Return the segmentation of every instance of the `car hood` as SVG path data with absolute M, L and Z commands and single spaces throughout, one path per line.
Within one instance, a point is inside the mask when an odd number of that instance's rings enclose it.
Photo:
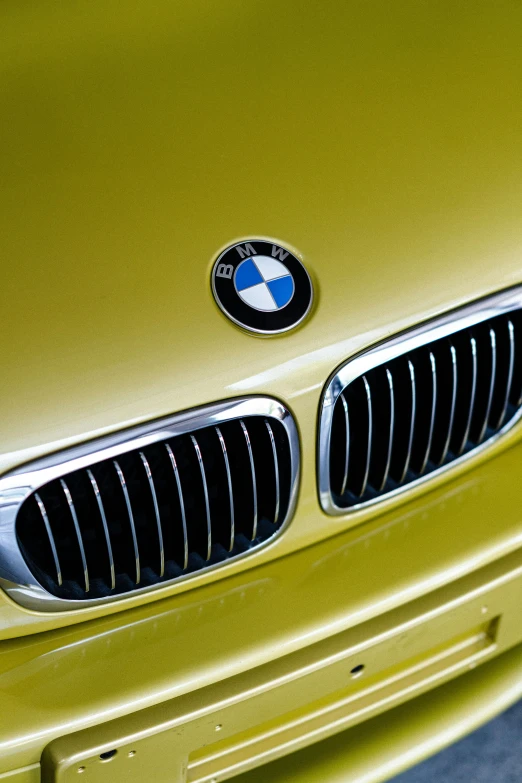
M 247 394 L 272 393 L 296 411 L 312 445 L 317 407 L 325 381 L 339 362 L 372 342 L 457 305 L 520 281 L 521 147 L 522 124 L 520 27 L 522 7 L 514 3 L 495 10 L 488 4 L 335 3 L 223 2 L 130 3 L 123 16 L 120 4 L 97 1 L 58 8 L 48 3 L 3 7 L 1 208 L 2 430 L 0 468 L 5 469 L 70 443 L 209 401 Z M 312 314 L 295 331 L 269 339 L 248 335 L 228 320 L 213 303 L 209 276 L 215 256 L 228 244 L 248 237 L 266 237 L 296 249 L 312 277 L 316 294 Z

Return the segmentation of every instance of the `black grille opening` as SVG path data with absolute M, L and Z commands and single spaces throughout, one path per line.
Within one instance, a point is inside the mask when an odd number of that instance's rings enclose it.
M 378 498 L 432 473 L 480 447 L 506 427 L 518 413 L 522 404 L 522 321 L 520 311 L 514 311 L 485 321 L 403 354 L 369 370 L 349 383 L 336 400 L 332 417 L 329 460 L 330 472 L 330 491 L 334 504 L 339 508 L 349 508 Z
M 157 442 L 140 450 L 132 450 L 61 477 L 41 487 L 24 501 L 17 515 L 16 530 L 19 547 L 29 568 L 40 584 L 51 594 L 63 599 L 90 600 L 129 592 L 187 575 L 254 549 L 272 537 L 281 527 L 288 513 L 292 488 L 292 456 L 287 430 L 279 420 L 262 416 L 247 416 Z

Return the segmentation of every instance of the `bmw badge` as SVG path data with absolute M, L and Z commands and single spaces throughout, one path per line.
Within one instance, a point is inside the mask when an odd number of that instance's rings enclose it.
M 310 310 L 313 298 L 313 288 L 309 275 L 300 260 L 287 249 L 270 241 L 251 239 L 228 247 L 217 258 L 212 271 L 212 290 L 217 303 L 221 309 L 231 320 L 248 331 L 268 335 L 287 331 L 298 325 Z

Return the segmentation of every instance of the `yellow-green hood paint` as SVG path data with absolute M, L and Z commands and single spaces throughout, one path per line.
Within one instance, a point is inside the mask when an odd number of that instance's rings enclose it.
M 320 511 L 316 480 L 317 416 L 323 384 L 341 362 L 379 340 L 445 311 L 522 281 L 522 5 L 513 0 L 465 2 L 182 0 L 72 0 L 67 3 L 4 0 L 0 8 L 0 473 L 71 444 L 208 402 L 252 394 L 274 395 L 292 410 L 299 430 L 302 460 L 297 512 L 281 539 L 249 558 L 142 597 L 128 596 L 115 604 L 46 616 L 27 611 L 0 595 L 0 777 L 21 783 L 55 782 L 54 767 L 62 763 L 76 780 L 78 766 L 90 762 L 91 780 L 145 780 L 154 764 L 192 763 L 192 782 L 213 746 L 218 756 L 243 728 L 259 740 L 259 724 L 284 727 L 291 709 L 308 719 L 312 701 L 349 695 L 353 666 L 368 667 L 354 686 L 368 702 L 367 712 L 349 713 L 352 723 L 377 715 L 327 744 L 280 763 L 271 776 L 279 780 L 382 780 L 505 707 L 522 693 L 519 609 L 522 586 L 522 510 L 520 425 L 492 448 L 423 486 L 367 510 L 332 518 Z M 295 250 L 313 278 L 314 310 L 297 330 L 271 339 L 247 335 L 225 318 L 211 298 L 211 266 L 222 248 L 248 237 L 266 237 Z M 405 685 L 377 703 L 366 689 L 402 673 Z M 137 767 L 100 766 L 99 754 L 112 739 L 123 751 L 116 762 Z M 379 718 L 376 713 L 438 683 L 448 684 Z M 166 741 L 156 729 L 173 716 L 184 716 L 174 741 Z M 331 695 L 334 657 L 346 685 Z M 504 653 L 453 683 L 455 675 L 500 652 Z M 267 779 L 266 767 L 241 780 Z M 130 739 L 145 743 L 129 758 Z M 292 749 L 309 742 L 297 735 Z
M 0 299 L 2 365 L 0 467 L 4 471 L 31 458 L 131 424 L 223 398 L 263 392 L 283 400 L 297 417 L 303 455 L 299 507 L 293 523 L 280 542 L 246 562 L 224 567 L 224 575 L 290 552 L 384 513 L 403 514 L 405 498 L 368 512 L 331 520 L 318 509 L 315 470 L 316 422 L 321 389 L 330 373 L 345 358 L 388 335 L 464 302 L 521 281 L 522 7 L 515 3 L 332 3 L 208 1 L 144 3 L 96 2 L 5 4 L 1 8 L 0 249 L 2 264 Z M 224 246 L 248 236 L 266 236 L 296 249 L 312 276 L 317 297 L 311 315 L 296 331 L 274 338 L 257 338 L 240 331 L 215 307 L 210 288 L 210 269 Z M 73 618 L 40 619 L 3 601 L 0 614 L 4 636 L 70 622 Z M 164 596 L 192 587 L 186 584 L 157 591 Z M 113 609 L 84 610 L 83 618 Z M 518 441 L 518 429 L 504 443 Z M 201 575 L 192 584 L 216 578 Z M 435 479 L 434 487 L 452 478 Z

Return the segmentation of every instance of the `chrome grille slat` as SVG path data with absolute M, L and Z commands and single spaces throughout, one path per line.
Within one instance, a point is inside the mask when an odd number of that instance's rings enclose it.
M 344 494 L 347 485 L 349 465 L 350 443 L 350 431 L 348 407 L 344 394 L 340 394 L 341 403 L 343 407 L 345 426 L 345 456 L 344 463 L 343 480 L 341 490 L 341 494 Z
M 115 459 L 113 462 L 121 487 L 124 497 L 132 539 L 135 561 L 135 581 L 136 585 L 140 584 L 141 578 L 141 570 L 140 557 L 134 517 L 129 494 L 124 474 L 118 462 Z
M 210 560 L 212 545 L 212 535 L 210 509 L 208 488 L 206 474 L 202 456 L 200 448 L 195 436 L 191 435 L 191 440 L 195 450 L 198 461 L 203 487 L 206 521 L 206 531 L 207 535 L 206 542 L 206 561 Z
M 393 380 L 390 370 L 388 368 L 386 371 L 389 389 L 390 419 L 388 441 L 388 449 L 385 467 L 382 479 L 379 489 L 381 491 L 383 490 L 387 482 L 390 469 L 393 444 L 395 411 L 395 404 Z
M 15 590 L 17 573 L 23 589 L 13 593 L 14 599 L 32 608 L 41 607 L 51 611 L 115 601 L 127 594 L 141 594 L 247 556 L 279 535 L 290 521 L 297 497 L 299 454 L 297 430 L 289 411 L 276 400 L 260 396 L 226 401 L 140 426 L 49 457 L 0 479 L 0 506 L 4 536 L 0 537 L 0 585 L 8 591 Z M 2 551 L 10 551 L 9 583 L 4 579 Z M 13 503 L 13 492 L 18 493 L 19 503 Z M 11 556 L 19 550 L 19 561 Z
M 431 409 L 429 429 L 426 447 L 421 467 L 418 473 L 421 475 L 425 472 L 432 447 L 435 418 L 437 406 L 437 377 L 436 360 L 433 352 L 430 352 L 429 356 L 431 368 L 431 378 L 432 382 L 431 395 Z
M 320 416 L 318 480 L 321 505 L 328 514 L 342 514 L 374 504 L 382 498 L 397 495 L 481 451 L 522 417 L 522 290 L 521 286 L 460 309 L 384 341 L 346 361 L 331 377 L 323 393 Z M 349 458 L 347 454 L 346 422 L 350 425 Z
M 257 535 L 258 513 L 257 488 L 257 484 L 255 467 L 249 433 L 243 420 L 240 420 L 240 424 L 244 435 L 247 447 L 250 464 L 253 496 L 253 508 L 252 531 L 251 540 L 255 540 Z
M 496 335 L 495 330 L 491 329 L 489 330 L 491 353 L 491 364 L 490 381 L 487 405 L 481 430 L 477 440 L 479 444 L 483 441 L 489 421 L 496 379 L 497 354 L 496 341 Z
M 102 499 L 97 482 L 91 470 L 87 469 L 87 474 L 93 490 L 99 511 L 104 532 L 108 556 L 111 580 L 111 589 L 115 589 L 115 569 L 112 549 L 109 531 L 105 512 Z
M 272 450 L 274 467 L 275 497 L 274 520 L 274 524 L 278 523 L 281 503 L 280 492 L 279 465 L 276 445 L 273 431 L 269 422 L 265 419 L 265 424 L 268 431 Z
M 234 546 L 235 530 L 234 496 L 233 493 L 232 479 L 229 460 L 225 440 L 219 427 L 215 427 L 222 450 L 226 473 L 229 498 L 230 516 L 230 539 L 228 549 L 230 552 Z
M 452 383 L 451 404 L 447 435 L 439 462 L 439 466 L 443 464 L 447 456 L 449 448 L 453 430 L 455 412 L 457 395 L 457 386 L 458 382 L 457 369 L 457 354 L 454 346 L 450 344 L 450 349 L 452 368 Z
M 373 436 L 373 416 L 371 392 L 366 376 L 363 376 L 363 381 L 365 389 L 367 404 L 368 428 L 367 427 L 368 436 L 367 440 L 366 461 L 362 484 L 359 494 L 361 498 L 366 491 L 369 475 L 371 459 Z
M 38 493 L 35 493 L 35 498 L 40 511 L 49 542 L 56 572 L 57 582 L 60 587 L 62 584 L 62 576 L 60 563 L 54 538 L 50 525 L 47 513 L 45 506 Z
M 513 379 L 515 356 L 515 347 L 514 326 L 512 321 L 508 320 L 507 326 L 508 328 L 509 350 L 509 360 L 504 399 L 500 414 L 496 424 L 495 429 L 500 429 L 504 423 L 507 412 Z
M 471 388 L 470 399 L 468 409 L 468 414 L 467 421 L 462 441 L 457 453 L 458 457 L 462 454 L 468 441 L 474 409 L 476 393 L 477 379 L 477 347 L 476 340 L 472 335 L 470 341 L 472 365 Z
M 416 410 L 416 384 L 414 364 L 408 359 L 408 367 L 411 386 L 411 409 L 408 442 L 405 462 L 399 482 L 401 484 L 404 482 L 410 466 L 415 428 Z
M 79 524 L 77 515 L 71 493 L 64 479 L 60 479 L 60 483 L 64 492 L 69 508 L 71 515 L 79 549 L 82 563 L 85 592 L 89 593 L 90 584 L 89 575 L 83 539 Z
M 161 522 L 156 492 L 152 475 L 149 463 L 143 452 L 139 452 L 139 456 L 143 464 L 148 481 L 151 493 L 154 508 L 157 530 L 160 555 L 160 577 L 163 577 L 165 568 L 164 561 L 164 552 L 163 535 Z
M 185 570 L 188 565 L 188 538 L 186 516 L 182 486 L 176 460 L 174 454 L 170 445 L 166 442 L 165 446 L 172 468 L 174 474 L 180 507 L 183 542 L 183 569 Z

